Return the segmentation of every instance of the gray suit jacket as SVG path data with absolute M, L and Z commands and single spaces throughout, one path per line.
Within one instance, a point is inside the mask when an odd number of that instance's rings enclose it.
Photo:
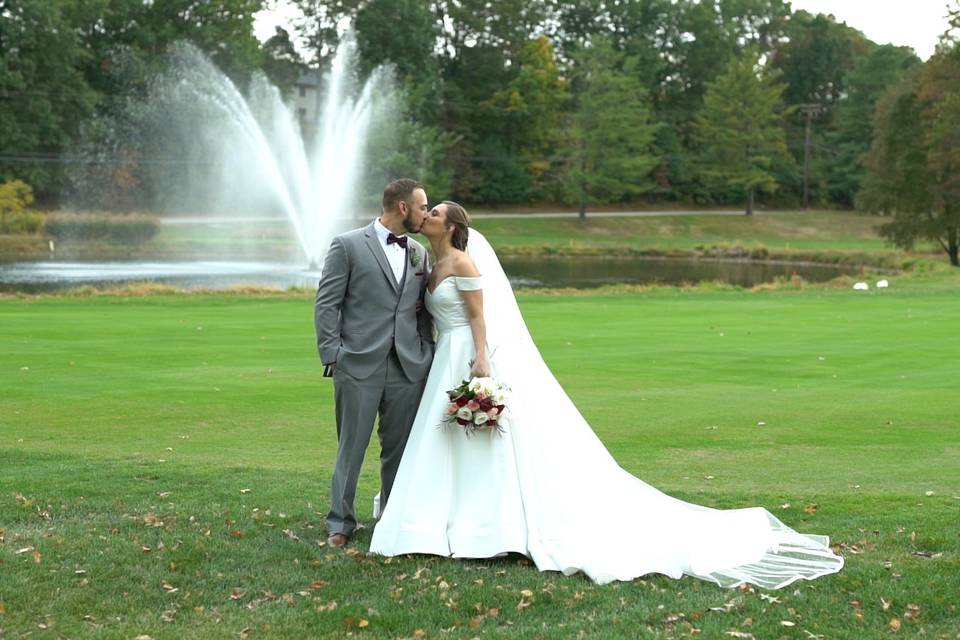
M 372 223 L 365 227 L 347 232 L 335 237 L 325 258 L 315 304 L 315 324 L 319 354 L 324 366 L 335 362 L 338 369 L 358 379 L 366 379 L 380 366 L 394 346 L 405 375 L 413 382 L 427 377 L 432 360 L 434 348 L 431 319 L 424 307 L 417 311 L 417 302 L 423 298 L 429 274 L 429 257 L 423 246 L 408 236 L 407 258 L 403 280 L 398 286 Z

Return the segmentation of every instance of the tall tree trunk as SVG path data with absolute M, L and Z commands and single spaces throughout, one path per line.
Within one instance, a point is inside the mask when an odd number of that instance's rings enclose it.
M 950 264 L 953 266 L 960 266 L 960 227 L 948 227 L 946 235 L 946 242 L 941 241 L 940 244 L 948 253 Z M 951 210 L 947 209 L 947 215 L 949 216 Z
M 754 189 L 752 186 L 748 191 L 748 197 L 746 210 L 745 215 L 749 216 L 753 214 L 754 196 Z

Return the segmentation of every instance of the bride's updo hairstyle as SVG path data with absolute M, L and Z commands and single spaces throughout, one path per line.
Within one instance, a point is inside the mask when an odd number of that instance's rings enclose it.
M 443 201 L 442 204 L 446 205 L 446 224 L 454 227 L 453 234 L 451 240 L 453 247 L 462 251 L 466 249 L 468 238 L 468 231 L 470 224 L 470 217 L 464 208 L 457 203 L 450 201 Z

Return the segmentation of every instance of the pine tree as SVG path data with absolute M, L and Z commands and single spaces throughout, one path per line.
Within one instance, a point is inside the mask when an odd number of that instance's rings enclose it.
M 567 199 L 579 202 L 582 219 L 588 202 L 602 203 L 624 201 L 652 190 L 656 185 L 650 174 L 660 161 L 653 148 L 659 125 L 652 123 L 648 94 L 639 78 L 635 60 L 615 51 L 609 41 L 595 37 L 589 46 L 580 50 L 576 55 L 578 94 L 578 106 L 568 129 L 567 154 L 570 163 L 567 174 Z
M 748 50 L 744 55 L 731 61 L 721 75 L 707 85 L 703 107 L 696 121 L 695 137 L 701 148 L 700 163 L 705 179 L 742 191 L 747 196 L 746 215 L 752 215 L 756 191 L 774 193 L 779 185 L 771 169 L 777 160 L 791 162 L 787 149 L 783 120 L 786 111 L 781 98 L 786 85 L 778 82 L 779 72 L 761 68 L 757 53 Z

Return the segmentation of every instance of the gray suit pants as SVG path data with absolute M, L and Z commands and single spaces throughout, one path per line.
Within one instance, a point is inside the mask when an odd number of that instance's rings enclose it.
M 381 511 L 386 505 L 423 392 L 426 380 L 411 382 L 405 376 L 395 353 L 392 349 L 389 356 L 371 376 L 361 380 L 354 378 L 337 367 L 333 375 L 335 394 L 338 451 L 331 489 L 331 509 L 327 516 L 328 531 L 331 535 L 337 533 L 351 534 L 357 525 L 354 504 L 358 480 L 365 453 L 371 437 L 375 420 L 379 414 L 378 435 L 381 447 Z

